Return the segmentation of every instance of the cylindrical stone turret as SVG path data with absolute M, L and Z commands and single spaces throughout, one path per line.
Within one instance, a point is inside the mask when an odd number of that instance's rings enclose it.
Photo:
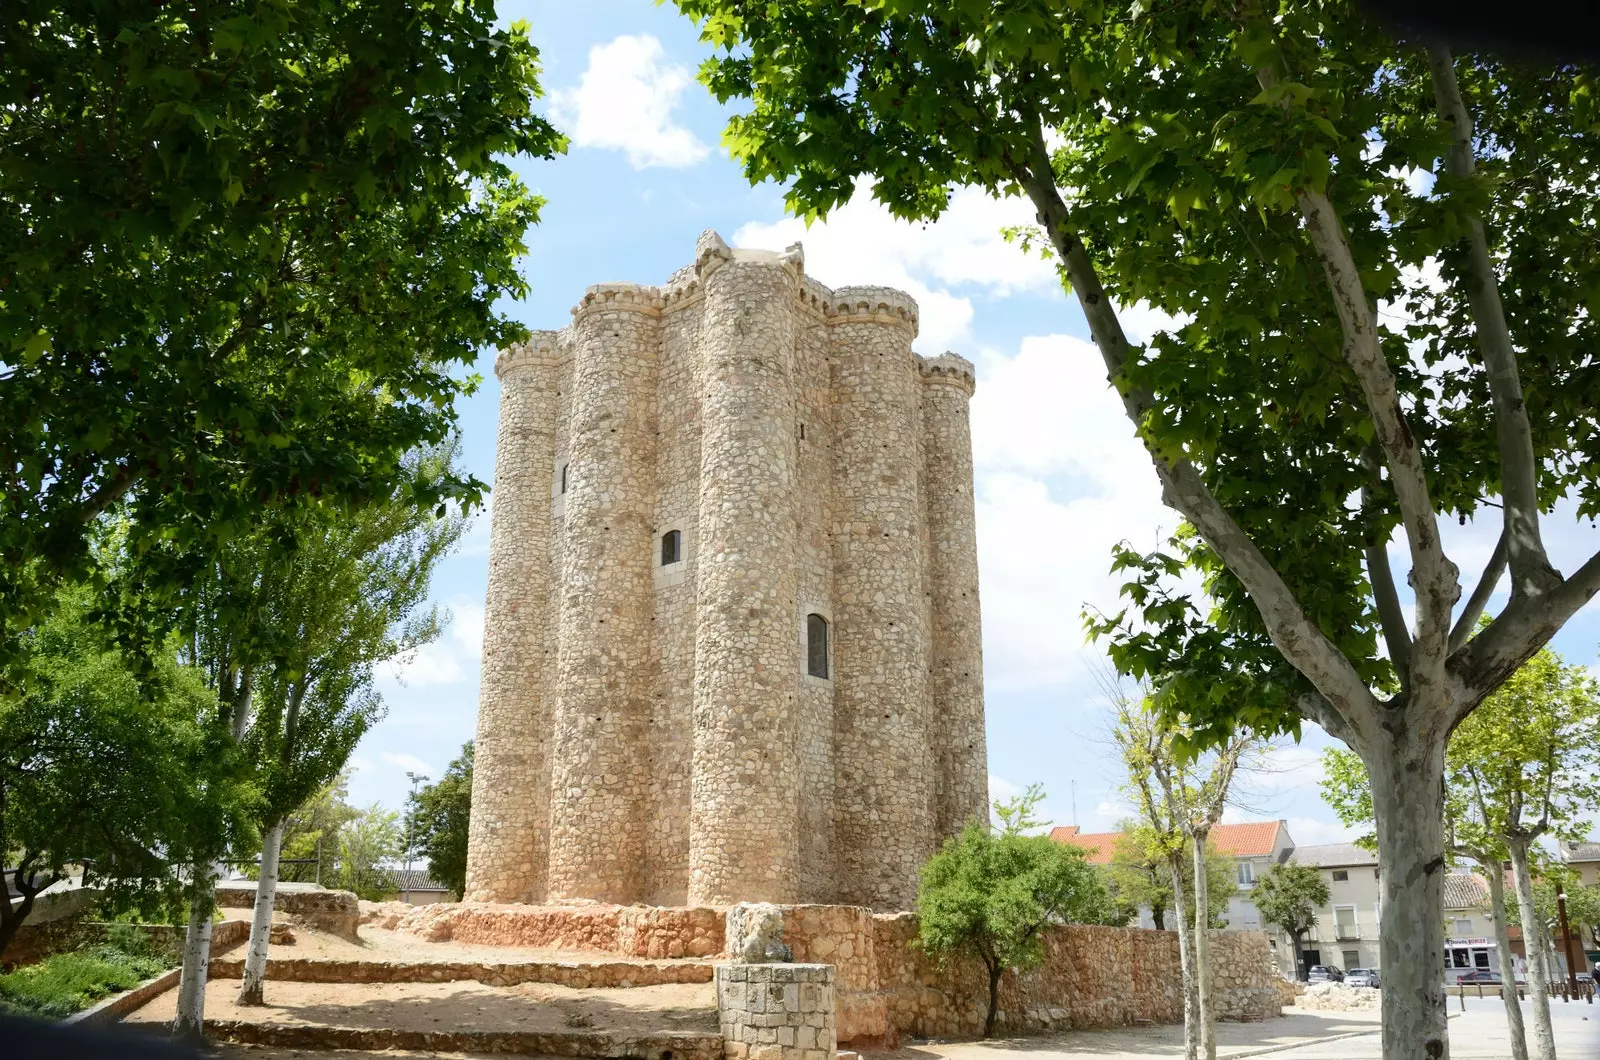
M 639 898 L 650 778 L 643 740 L 649 713 L 653 519 L 655 500 L 653 449 L 659 325 L 658 295 L 653 289 L 624 285 L 592 286 L 575 312 L 568 456 L 564 477 L 564 543 L 560 597 L 561 636 L 556 665 L 556 703 L 548 891 L 550 898 L 586 898 L 627 904 Z
M 928 702 L 930 638 L 923 580 L 922 515 L 918 458 L 919 373 L 911 345 L 916 333 L 916 307 L 904 293 L 885 288 L 841 288 L 833 293 L 835 482 L 833 539 L 835 616 L 836 845 L 843 902 L 892 909 L 913 908 L 918 871 L 933 849 L 932 754 Z
M 792 902 L 797 899 L 799 766 L 796 754 L 796 698 L 801 663 L 797 633 L 796 590 L 794 328 L 801 264 L 797 253 L 731 252 L 713 232 L 705 234 L 696 251 L 704 300 L 699 357 L 701 437 L 692 781 L 691 786 L 689 905 L 715 905 L 746 901 Z
M 923 486 L 929 545 L 928 564 L 932 628 L 932 666 L 930 694 L 933 718 L 932 742 L 938 761 L 936 813 L 937 839 L 956 834 L 970 820 L 988 820 L 988 800 L 981 634 L 969 404 L 976 383 L 971 363 L 952 352 L 919 362 L 922 376 Z
M 559 353 L 556 332 L 537 332 L 528 343 L 504 351 L 494 365 L 501 389 L 482 656 L 480 694 L 468 851 L 466 898 L 477 901 L 528 902 L 544 898 L 549 798 L 548 732 L 554 713 L 549 697 L 550 661 L 547 649 L 547 624 L 553 621 L 552 593 L 550 480 L 554 463 Z

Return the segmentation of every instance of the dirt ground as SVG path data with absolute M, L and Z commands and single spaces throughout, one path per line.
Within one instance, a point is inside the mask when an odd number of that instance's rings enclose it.
M 610 962 L 628 962 L 642 959 L 570 950 L 544 949 L 447 942 L 430 942 L 414 936 L 363 924 L 358 930 L 359 944 L 331 934 L 295 927 L 296 941 L 292 944 L 270 946 L 269 956 L 290 959 L 330 959 L 404 963 L 419 962 L 468 962 L 503 963 L 594 960 Z M 251 910 L 229 908 L 230 919 L 248 919 Z M 242 958 L 245 950 L 242 944 L 225 952 L 227 958 Z
M 206 1018 L 286 1025 L 316 1024 L 349 1027 L 379 1027 L 424 1031 L 465 1027 L 488 1031 L 557 1032 L 574 1029 L 614 1030 L 645 1033 L 662 1030 L 716 1031 L 717 1023 L 713 984 L 670 984 L 627 989 L 580 989 L 537 983 L 498 988 L 471 981 L 377 984 L 267 982 L 265 1007 L 242 1008 L 236 1004 L 238 981 L 216 980 L 207 985 Z M 169 1022 L 174 1018 L 177 992 L 169 991 L 127 1017 L 128 1025 Z

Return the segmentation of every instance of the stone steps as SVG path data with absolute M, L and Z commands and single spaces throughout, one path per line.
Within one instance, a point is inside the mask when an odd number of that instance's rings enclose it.
M 622 1060 L 723 1060 L 723 1040 L 719 1032 L 667 1031 L 648 1032 L 604 1031 L 428 1030 L 393 1027 L 359 1027 L 324 1024 L 293 1024 L 233 1019 L 206 1019 L 206 1034 L 210 1041 L 310 1050 L 339 1049 L 369 1051 L 394 1050 L 423 1050 L 437 1052 L 470 1052 Z
M 268 982 L 346 983 L 392 983 L 474 981 L 488 985 L 505 987 L 528 983 L 552 984 L 579 989 L 621 989 L 668 984 L 705 984 L 713 981 L 714 963 L 708 960 L 671 960 L 647 961 L 600 958 L 560 960 L 531 960 L 496 962 L 466 961 L 435 961 L 413 962 L 327 958 L 268 958 L 266 976 Z M 209 966 L 212 979 L 242 979 L 242 958 L 214 959 Z

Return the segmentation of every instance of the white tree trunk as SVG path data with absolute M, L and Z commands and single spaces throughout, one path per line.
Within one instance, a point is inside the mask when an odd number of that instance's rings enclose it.
M 1370 774 L 1379 850 L 1383 928 L 1380 934 L 1383 1056 L 1392 1060 L 1447 1060 L 1449 1054 L 1442 966 L 1444 961 L 1443 886 L 1445 855 L 1443 828 L 1443 793 L 1444 739 L 1397 727 L 1360 751 Z
M 1480 862 L 1489 886 L 1493 921 L 1502 982 L 1502 994 L 1506 1009 L 1511 1053 L 1511 1060 L 1529 1060 L 1525 1029 L 1517 994 L 1514 958 L 1510 948 L 1509 925 L 1506 912 L 1503 871 L 1498 861 Z
M 1173 889 L 1172 910 L 1177 929 L 1179 945 L 1185 1034 L 1184 1038 L 1185 1060 L 1198 1060 L 1200 1010 L 1195 971 L 1195 958 L 1192 942 L 1193 927 L 1188 920 L 1182 868 L 1182 854 L 1168 856 Z
M 1205 862 L 1206 832 L 1198 832 L 1193 836 L 1192 843 L 1195 881 L 1194 914 L 1195 989 L 1197 1000 L 1199 1051 L 1205 1060 L 1216 1060 L 1215 1028 L 1211 994 L 1211 964 L 1209 950 L 1210 925 L 1208 887 Z
M 1534 1035 L 1534 1053 L 1538 1060 L 1555 1060 L 1555 1052 L 1548 985 L 1547 940 L 1534 901 L 1526 840 L 1512 840 L 1506 842 L 1511 862 L 1528 966 L 1528 987 L 1531 1004 Z
M 204 1039 L 204 1007 L 213 923 L 215 882 L 220 873 L 218 865 L 195 866 L 197 894 L 190 901 L 190 915 L 186 933 L 173 1032 L 173 1037 L 183 1040 L 198 1042 Z
M 238 1003 L 242 1005 L 264 1005 L 264 981 L 267 962 L 273 911 L 279 874 L 279 863 L 284 826 L 281 819 L 264 834 L 259 873 L 251 930 Z

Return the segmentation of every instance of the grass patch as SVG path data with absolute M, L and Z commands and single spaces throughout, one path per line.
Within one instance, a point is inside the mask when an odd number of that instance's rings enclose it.
M 112 994 L 123 992 L 175 965 L 173 957 L 150 947 L 141 932 L 115 930 L 107 942 L 76 951 L 58 954 L 0 976 L 0 1010 L 56 1021 L 83 1009 Z

